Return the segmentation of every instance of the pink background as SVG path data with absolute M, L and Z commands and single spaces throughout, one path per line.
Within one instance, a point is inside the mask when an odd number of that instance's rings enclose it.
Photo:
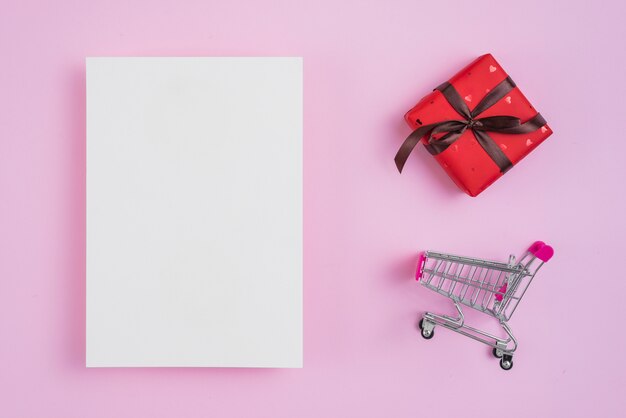
M 0 13 L 0 417 L 337 417 L 538 416 L 563 417 L 616 416 L 623 413 L 626 338 L 622 330 L 626 284 L 622 271 L 626 204 L 624 193 L 626 142 L 623 130 L 626 65 L 624 11 L 621 0 L 603 2 L 491 1 L 258 1 L 156 0 L 60 1 L 1 0 Z M 85 369 L 85 358 L 85 80 L 84 57 L 101 55 L 302 55 L 305 68 L 305 366 L 302 370 L 206 369 Z M 424 149 L 417 149 L 400 176 L 392 163 L 395 151 L 409 131 L 401 116 L 423 95 L 480 54 L 491 51 L 553 127 L 555 135 L 475 200 L 459 192 Z M 416 251 L 426 248 L 504 260 L 510 252 L 520 253 L 536 238 L 554 244 L 557 254 L 540 273 L 510 324 L 521 342 L 512 372 L 503 372 L 486 347 L 440 328 L 431 341 L 421 339 L 415 325 L 423 310 L 450 311 L 449 301 L 418 286 L 412 279 Z M 476 325 L 490 325 L 489 318 L 469 315 Z

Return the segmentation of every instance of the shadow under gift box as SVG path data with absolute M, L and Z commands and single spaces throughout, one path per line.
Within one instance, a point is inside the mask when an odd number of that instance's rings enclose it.
M 475 197 L 503 175 L 500 168 L 478 142 L 471 129 L 467 129 L 452 145 L 434 157 L 460 189 Z M 493 89 L 507 78 L 507 74 L 490 53 L 480 57 L 466 67 L 449 80 L 470 111 Z M 439 90 L 435 90 L 426 96 L 405 115 L 405 120 L 413 130 L 422 126 L 441 122 L 447 120 L 463 120 L 462 116 L 455 110 Z M 492 138 L 514 166 L 553 133 L 547 124 L 529 133 L 511 134 L 487 131 L 487 135 Z M 515 87 L 500 100 L 478 115 L 476 119 L 494 116 L 515 116 L 523 123 L 535 117 L 538 113 L 517 86 Z M 428 144 L 428 135 L 420 139 L 424 145 Z M 446 133 L 438 133 L 434 138 L 440 138 Z

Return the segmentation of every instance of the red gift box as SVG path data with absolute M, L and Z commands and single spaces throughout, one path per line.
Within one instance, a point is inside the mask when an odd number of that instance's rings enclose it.
M 407 158 L 417 143 L 421 141 L 444 169 L 457 186 L 471 196 L 476 196 L 489 186 L 551 135 L 552 131 L 546 123 L 490 53 L 480 57 L 424 98 L 405 115 L 405 120 L 414 131 L 404 142 L 395 159 L 397 167 L 401 171 Z

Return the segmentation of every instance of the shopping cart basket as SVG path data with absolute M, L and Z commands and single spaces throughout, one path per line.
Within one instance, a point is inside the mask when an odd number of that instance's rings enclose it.
M 416 275 L 416 279 L 425 287 L 451 299 L 458 312 L 458 318 L 426 312 L 419 323 L 422 336 L 427 339 L 433 338 L 435 325 L 439 325 L 481 342 L 493 348 L 493 354 L 500 359 L 500 366 L 507 371 L 513 367 L 513 354 L 518 344 L 510 328 L 508 323 L 536 273 L 554 254 L 553 248 L 538 240 L 527 251 L 517 263 L 514 256 L 510 256 L 508 263 L 497 262 L 428 251 L 420 254 Z M 484 331 L 466 325 L 462 305 L 475 309 L 497 319 L 506 334 L 506 338 L 501 338 Z

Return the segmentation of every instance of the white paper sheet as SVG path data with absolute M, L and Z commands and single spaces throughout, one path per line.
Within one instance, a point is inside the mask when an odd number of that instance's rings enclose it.
M 87 367 L 189 366 L 194 367 L 302 367 L 302 59 L 296 58 L 87 58 Z

